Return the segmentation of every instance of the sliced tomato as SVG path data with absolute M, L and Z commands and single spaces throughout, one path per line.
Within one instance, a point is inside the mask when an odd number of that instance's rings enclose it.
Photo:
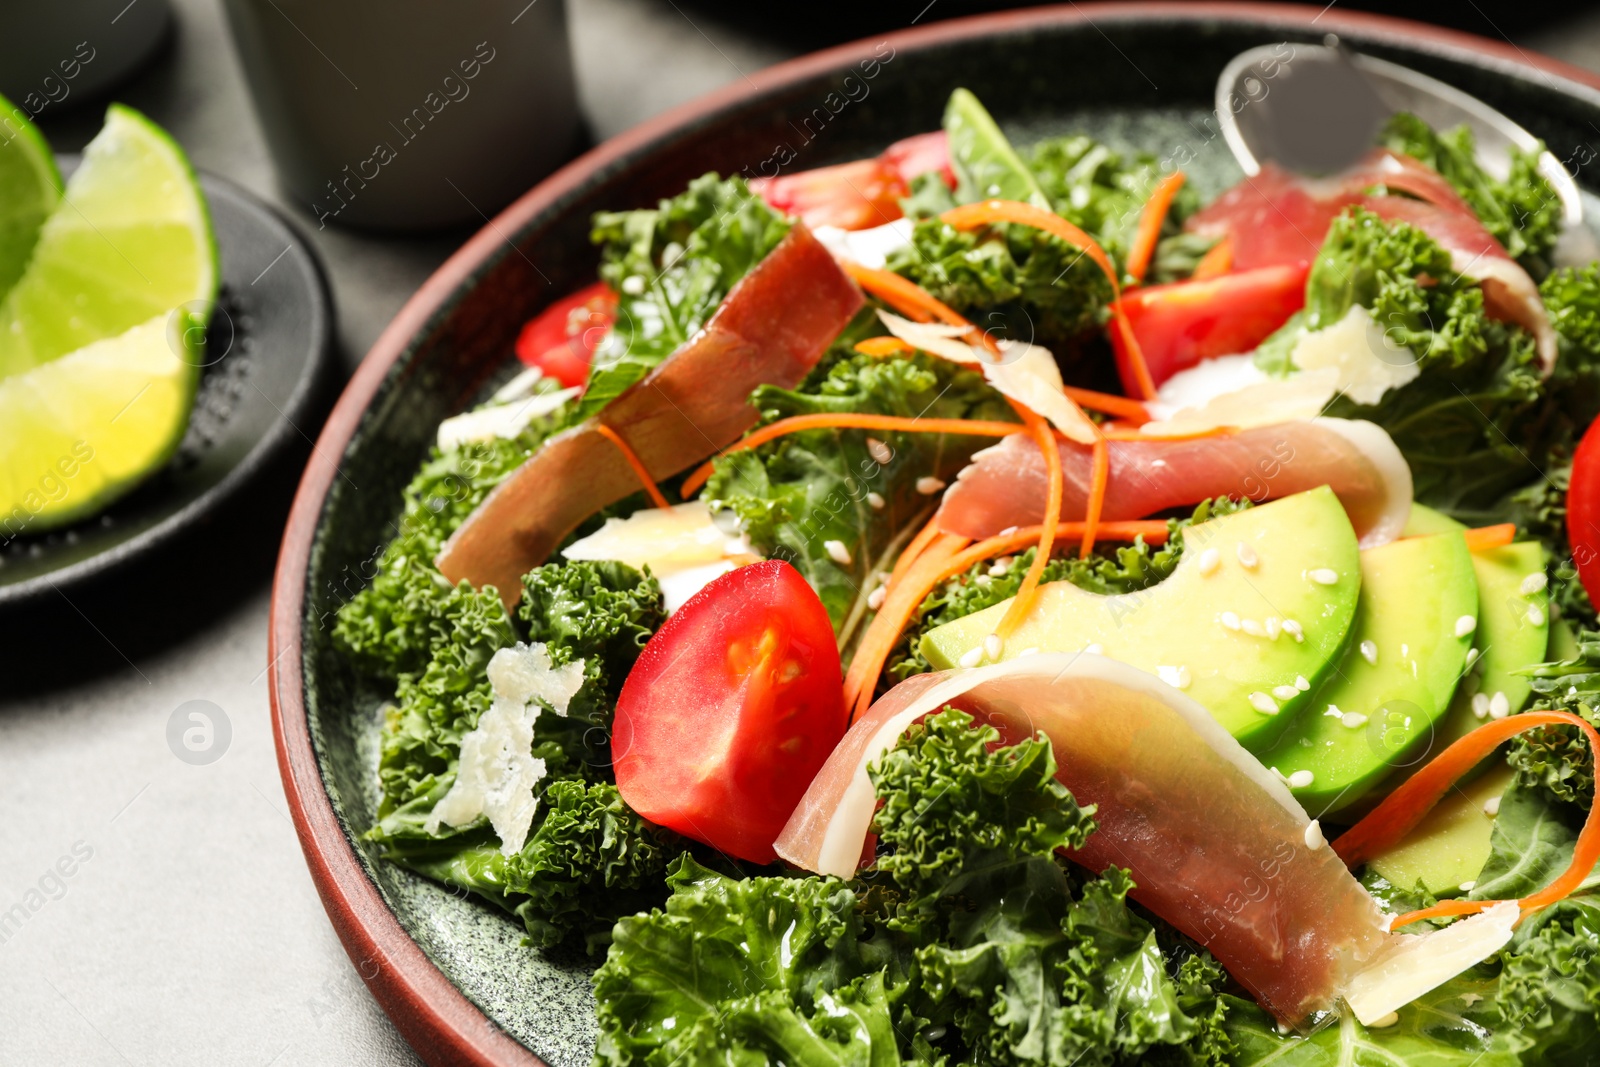
M 866 229 L 886 224 L 903 216 L 898 201 L 909 194 L 909 188 L 899 172 L 883 159 L 869 159 L 766 178 L 753 179 L 749 184 L 773 208 L 804 220 L 810 227 L 833 226 L 848 230 Z
M 516 352 L 522 363 L 537 367 L 566 386 L 581 386 L 586 382 L 594 350 L 616 318 L 617 297 L 604 282 L 596 283 L 552 304 L 523 327 L 516 343 Z
M 806 788 L 846 731 L 840 661 L 831 622 L 817 595 L 794 568 L 783 561 L 768 561 L 740 568 L 720 577 L 689 599 L 648 643 L 628 677 L 618 700 L 613 734 L 614 768 L 621 797 L 641 816 L 741 859 L 765 863 L 777 858 L 772 846 Z
M 1590 425 L 1574 455 L 1567 498 L 1567 522 L 1569 539 L 1581 582 L 1593 602 L 1600 603 L 1600 419 Z
M 1157 386 L 1176 373 L 1211 357 L 1251 351 L 1304 306 L 1308 263 L 1272 266 L 1224 274 L 1216 277 L 1134 289 L 1123 295 L 1122 308 L 1141 348 L 1152 379 Z M 1118 331 L 1111 330 L 1120 376 L 1130 395 L 1137 395 L 1131 366 L 1118 341 Z
M 891 145 L 883 154 L 881 158 L 897 171 L 901 178 L 909 185 L 912 179 L 924 173 L 938 171 L 948 187 L 953 189 L 956 184 L 956 177 L 950 162 L 947 136 L 943 129 L 906 138 Z

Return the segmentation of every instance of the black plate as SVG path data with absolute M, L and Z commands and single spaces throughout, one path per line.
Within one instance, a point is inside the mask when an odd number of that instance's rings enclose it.
M 146 580 L 162 577 L 147 572 L 169 554 L 180 568 L 185 557 L 161 551 L 261 482 L 288 453 L 307 447 L 318 426 L 320 389 L 329 368 L 333 327 L 331 303 L 323 272 L 308 242 L 274 211 L 236 185 L 210 174 L 199 179 L 210 207 L 220 259 L 220 293 L 209 333 L 206 359 L 187 433 L 173 458 L 145 483 L 98 515 L 37 537 L 18 537 L 0 547 L 0 620 L 25 609 L 49 605 L 50 613 L 129 571 L 144 570 Z M 76 167 L 78 157 L 61 158 L 64 174 Z

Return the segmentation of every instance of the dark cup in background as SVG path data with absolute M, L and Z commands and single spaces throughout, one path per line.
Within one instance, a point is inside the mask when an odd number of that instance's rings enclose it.
M 31 117 L 96 96 L 131 72 L 162 43 L 172 20 L 167 0 L 14 0 L 0 0 L 0 93 Z
M 563 0 L 225 0 L 228 20 L 279 177 L 288 195 L 312 212 L 320 227 L 333 224 L 396 230 L 422 230 L 484 220 L 572 155 L 582 136 Z

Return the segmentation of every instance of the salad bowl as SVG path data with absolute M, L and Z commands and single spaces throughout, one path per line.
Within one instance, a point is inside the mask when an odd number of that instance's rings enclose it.
M 510 375 L 517 332 L 534 313 L 593 280 L 598 254 L 589 241 L 590 217 L 598 211 L 650 205 L 709 169 L 754 178 L 866 157 L 899 139 L 936 128 L 946 100 L 958 86 L 973 90 L 1017 141 L 1071 130 L 1153 153 L 1185 170 L 1208 199 L 1240 177 L 1210 106 L 1218 73 L 1239 51 L 1279 41 L 1316 41 L 1331 31 L 1359 51 L 1422 71 L 1487 102 L 1537 135 L 1582 180 L 1600 115 L 1600 79 L 1507 45 L 1411 23 L 1318 8 L 1276 4 L 1076 4 L 980 17 L 900 31 L 785 63 L 660 117 L 600 146 L 532 189 L 462 247 L 410 300 L 364 360 L 321 434 L 286 528 L 275 581 L 270 650 L 274 726 L 285 790 L 314 881 L 353 965 L 408 1041 L 432 1064 L 584 1064 L 593 1053 L 597 1026 L 588 959 L 525 947 L 521 927 L 490 909 L 382 860 L 362 835 L 376 820 L 374 769 L 386 696 L 351 670 L 332 645 L 337 610 L 370 580 L 378 555 L 395 534 L 399 493 L 429 448 L 440 420 L 482 399 Z

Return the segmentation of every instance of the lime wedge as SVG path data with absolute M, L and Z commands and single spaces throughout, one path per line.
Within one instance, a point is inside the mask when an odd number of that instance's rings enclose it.
M 193 318 L 160 314 L 115 337 L 96 342 L 53 361 L 0 380 L 0 532 L 0 542 L 18 535 L 32 535 L 99 511 L 166 461 L 182 439 L 193 399 L 199 355 L 191 345 Z
M 102 130 L 86 148 L 83 163 L 69 180 L 63 199 L 44 224 L 26 270 L 0 305 L 0 379 L 22 372 L 181 308 L 204 319 L 215 297 L 218 271 L 215 246 L 205 201 L 186 156 L 165 132 L 130 107 L 111 105 Z
M 23 111 L 0 95 L 0 295 L 5 294 L 23 273 L 45 220 L 60 201 L 62 181 L 49 145 Z

